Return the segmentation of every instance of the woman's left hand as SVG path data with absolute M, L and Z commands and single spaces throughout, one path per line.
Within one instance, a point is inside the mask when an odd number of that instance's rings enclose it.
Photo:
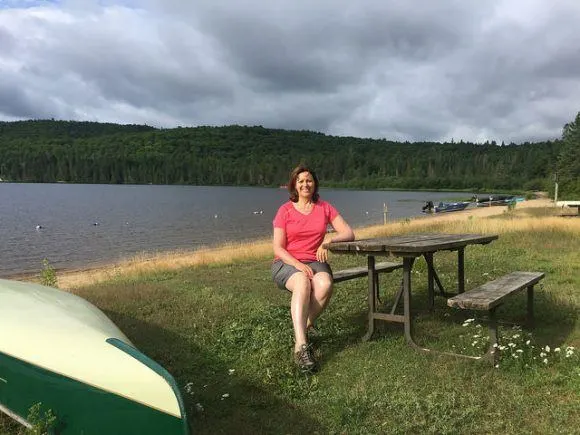
M 328 258 L 328 251 L 329 250 L 325 249 L 322 245 L 317 249 L 316 256 L 317 261 L 322 262 L 327 262 Z

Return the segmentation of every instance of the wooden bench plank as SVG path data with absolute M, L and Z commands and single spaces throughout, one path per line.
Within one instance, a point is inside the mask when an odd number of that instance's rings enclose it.
M 338 271 L 333 273 L 333 280 L 335 283 L 344 281 L 355 278 L 367 276 L 368 274 L 368 268 L 365 266 L 361 266 L 359 267 L 355 267 Z M 401 263 L 385 262 L 375 263 L 375 269 L 376 273 L 391 272 L 397 269 L 402 268 L 403 264 Z
M 465 309 L 482 310 L 488 311 L 493 308 L 501 304 L 506 297 L 523 289 L 534 285 L 546 275 L 541 272 L 528 272 L 516 271 L 508 274 L 495 280 L 484 284 L 470 291 L 458 295 L 451 298 L 447 301 L 448 306 Z

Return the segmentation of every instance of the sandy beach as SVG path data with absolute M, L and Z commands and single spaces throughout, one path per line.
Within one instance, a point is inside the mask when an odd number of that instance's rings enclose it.
M 57 272 L 59 288 L 68 289 L 93 284 L 104 280 L 162 270 L 173 270 L 184 267 L 193 267 L 199 265 L 213 263 L 224 263 L 236 259 L 244 259 L 261 257 L 271 252 L 271 239 L 266 239 L 244 244 L 234 243 L 211 249 L 203 249 L 195 251 L 179 251 L 160 254 L 151 257 L 137 256 L 128 260 L 96 269 L 68 271 Z M 472 208 L 458 212 L 428 215 L 412 219 L 416 221 L 460 221 L 475 217 L 483 218 L 504 213 L 508 207 L 498 206 Z M 539 208 L 553 207 L 553 201 L 547 198 L 540 198 L 517 203 L 517 208 Z M 357 238 L 366 237 L 371 237 L 381 226 L 354 229 Z M 22 280 L 37 280 L 39 277 L 29 277 Z

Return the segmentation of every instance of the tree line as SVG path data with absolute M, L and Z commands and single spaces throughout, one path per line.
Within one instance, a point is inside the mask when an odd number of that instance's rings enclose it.
M 148 126 L 45 120 L 0 122 L 0 178 L 5 181 L 38 182 L 223 185 L 275 186 L 286 183 L 289 171 L 301 161 L 315 169 L 324 186 L 372 189 L 463 189 L 476 191 L 517 190 L 549 190 L 557 177 L 560 183 L 560 197 L 580 195 L 578 164 L 580 145 L 580 112 L 574 121 L 564 126 L 562 138 L 535 143 L 511 144 L 456 142 L 396 142 L 387 140 L 332 136 L 310 131 L 297 131 L 244 126 L 202 127 L 159 129 Z

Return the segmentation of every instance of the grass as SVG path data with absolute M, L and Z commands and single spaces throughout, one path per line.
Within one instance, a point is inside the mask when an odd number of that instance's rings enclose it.
M 473 433 L 580 433 L 580 361 L 577 351 L 566 359 L 563 352 L 545 363 L 529 354 L 524 363 L 505 352 L 498 369 L 485 364 L 446 356 L 420 354 L 405 344 L 401 325 L 380 325 L 373 340 L 363 343 L 360 339 L 366 331 L 366 282 L 363 278 L 337 284 L 332 302 L 317 324 L 320 333 L 313 340 L 322 364 L 319 374 L 309 377 L 299 374 L 291 364 L 292 336 L 288 294 L 276 289 L 270 278 L 270 249 L 268 240 L 190 257 L 186 264 L 129 269 L 104 276 L 95 284 L 76 285 L 72 290 L 101 308 L 140 349 L 167 368 L 175 377 L 183 392 L 194 433 L 391 433 L 395 434 L 424 433 L 442 434 Z M 497 233 L 500 239 L 487 246 L 466 248 L 467 289 L 514 270 L 544 271 L 546 276 L 535 295 L 536 327 L 531 337 L 536 350 L 574 347 L 579 350 L 580 264 L 580 219 L 555 217 L 551 209 L 517 209 L 497 217 L 450 220 L 417 219 L 357 230 L 357 238 L 423 231 Z M 418 305 L 414 332 L 419 343 L 431 348 L 475 353 L 473 343 L 479 319 L 462 326 L 473 314 L 447 308 L 444 298 L 437 298 L 435 313 L 427 314 L 426 264 L 419 259 L 413 272 L 414 300 Z M 456 287 L 456 253 L 437 253 L 434 260 L 445 288 Z M 511 299 L 498 313 L 500 319 L 522 321 L 525 315 L 525 294 Z M 331 262 L 336 269 L 365 264 L 364 257 L 332 256 Z M 382 288 L 391 290 L 383 298 L 393 294 L 401 275 L 399 271 L 381 278 Z M 17 434 L 18 429 L 5 418 L 0 418 L 0 433 Z M 505 341 L 513 341 L 514 331 L 508 325 L 499 329 Z

